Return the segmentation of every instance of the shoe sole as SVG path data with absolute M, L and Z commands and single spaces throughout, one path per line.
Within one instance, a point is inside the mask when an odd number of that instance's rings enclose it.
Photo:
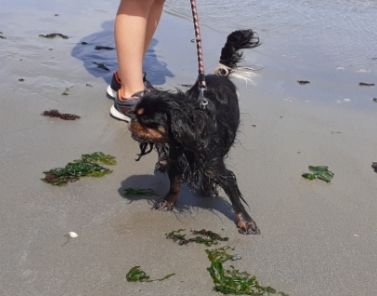
M 115 99 L 117 94 L 117 91 L 113 90 L 110 85 L 108 85 L 106 90 L 106 94 L 112 99 Z
M 114 105 L 112 105 L 112 107 L 110 109 L 110 115 L 116 119 L 121 120 L 126 122 L 130 122 L 131 120 L 131 118 L 120 112 L 116 109 Z

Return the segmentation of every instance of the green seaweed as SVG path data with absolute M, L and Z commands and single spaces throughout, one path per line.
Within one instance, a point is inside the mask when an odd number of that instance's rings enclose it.
M 87 154 L 83 154 L 82 156 L 82 160 L 86 162 L 101 163 L 101 164 L 110 165 L 114 165 L 117 163 L 115 157 L 111 155 L 103 153 L 104 152 L 93 152 L 95 153 Z
M 150 279 L 150 276 L 145 273 L 141 268 L 140 266 L 135 266 L 131 268 L 126 275 L 126 278 L 128 282 L 147 282 L 162 281 L 167 279 L 175 275 L 175 273 L 171 273 L 159 279 Z
M 228 241 L 228 237 L 222 237 L 218 234 L 214 232 L 207 230 L 204 229 L 200 230 L 191 230 L 192 235 L 196 235 L 194 237 L 186 238 L 186 234 L 182 233 L 186 229 L 177 229 L 179 230 L 172 231 L 166 234 L 166 239 L 171 239 L 179 245 L 184 245 L 195 242 L 193 243 L 203 244 L 207 246 L 217 245 L 220 241 Z
M 149 188 L 145 189 L 141 188 L 136 188 L 128 187 L 130 188 L 126 188 L 123 192 L 125 196 L 155 196 L 157 195 L 153 189 Z
M 309 166 L 309 169 L 310 173 L 303 173 L 302 175 L 305 179 L 312 180 L 318 179 L 324 181 L 328 183 L 331 182 L 332 178 L 334 177 L 334 173 L 329 170 L 328 167 L 329 166 Z
M 223 263 L 229 260 L 235 261 L 235 260 L 239 259 L 239 256 L 230 254 L 226 251 L 230 250 L 234 250 L 232 248 L 228 247 L 221 247 L 219 248 L 213 249 L 211 250 L 207 249 L 206 251 L 208 258 L 211 262 L 218 261 L 222 263 Z
M 110 155 L 107 155 L 101 152 L 96 152 L 91 154 L 83 154 L 81 159 L 70 162 L 63 168 L 55 168 L 48 171 L 42 172 L 46 175 L 42 180 L 52 185 L 60 186 L 68 184 L 70 182 L 74 182 L 85 176 L 99 177 L 103 176 L 112 172 L 112 170 L 102 166 L 99 163 L 110 165 L 114 165 L 116 162 L 114 157 Z
M 230 265 L 230 269 L 224 269 L 223 263 L 232 259 L 235 256 L 227 253 L 228 248 L 218 248 L 220 249 L 209 250 L 205 250 L 211 263 L 211 265 L 207 269 L 210 274 L 215 285 L 215 290 L 224 294 L 243 295 L 261 296 L 274 294 L 282 296 L 289 296 L 282 292 L 278 292 L 273 288 L 269 286 L 262 286 L 257 280 L 255 276 L 251 276 L 248 272 L 241 272 Z

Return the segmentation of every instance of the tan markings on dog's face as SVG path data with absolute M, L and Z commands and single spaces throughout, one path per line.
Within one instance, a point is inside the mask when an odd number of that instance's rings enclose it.
M 136 114 L 140 116 L 144 114 L 144 108 L 140 108 L 136 110 Z
M 133 138 L 138 141 L 150 141 L 156 143 L 166 142 L 165 141 L 166 135 L 166 131 L 163 127 L 159 127 L 156 129 L 145 127 L 140 124 L 141 123 L 135 122 L 131 122 L 129 129 L 130 129 Z

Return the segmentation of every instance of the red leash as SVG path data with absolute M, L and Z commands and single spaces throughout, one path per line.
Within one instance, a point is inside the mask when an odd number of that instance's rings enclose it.
M 200 29 L 199 20 L 196 3 L 196 0 L 190 0 L 192 12 L 194 27 L 195 33 L 195 37 L 197 49 L 198 65 L 199 74 L 198 76 L 199 94 L 199 98 L 201 106 L 204 108 L 208 105 L 208 101 L 204 96 L 204 92 L 206 89 L 205 74 L 203 56 L 202 43 Z

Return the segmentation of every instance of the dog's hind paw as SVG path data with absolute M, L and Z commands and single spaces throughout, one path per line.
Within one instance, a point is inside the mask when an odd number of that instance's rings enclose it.
M 251 218 L 245 218 L 243 214 L 241 213 L 237 213 L 239 214 L 236 214 L 235 222 L 238 228 L 239 233 L 246 235 L 253 234 L 259 234 L 261 233 L 255 221 Z
M 154 209 L 169 211 L 173 210 L 175 203 L 167 200 L 165 199 L 162 199 L 158 200 L 154 203 L 153 208 Z

